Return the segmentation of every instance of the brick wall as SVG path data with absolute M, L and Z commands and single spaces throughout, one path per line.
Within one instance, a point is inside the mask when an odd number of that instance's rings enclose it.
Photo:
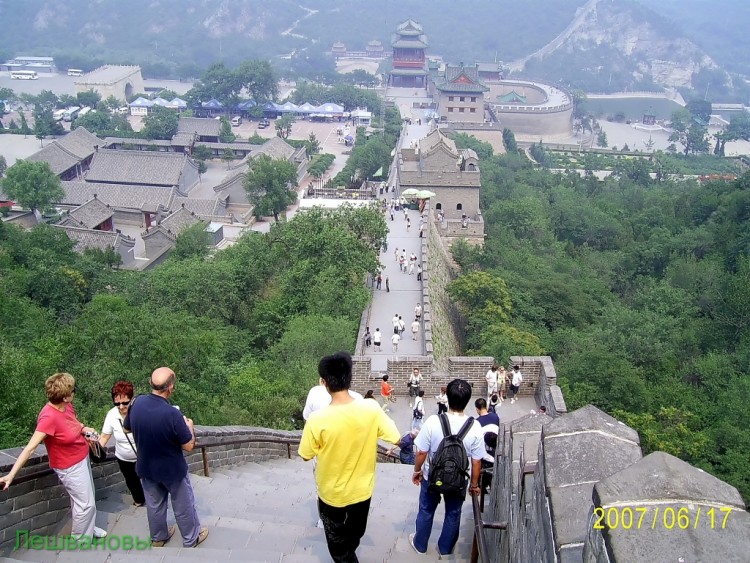
M 14 546 L 16 530 L 24 530 L 43 535 L 54 535 L 70 517 L 70 499 L 55 474 L 50 474 L 46 450 L 42 444 L 15 478 L 20 481 L 25 477 L 43 473 L 24 482 L 14 482 L 8 490 L 0 493 L 0 549 Z M 197 447 L 186 456 L 191 473 L 204 474 L 200 446 L 208 445 L 213 447 L 207 450 L 210 468 L 252 461 L 259 461 L 287 456 L 287 444 L 272 443 L 276 440 L 283 439 L 294 443 L 290 447 L 293 457 L 296 452 L 301 433 L 248 427 L 208 427 L 196 426 Z M 108 461 L 92 468 L 97 500 L 112 493 L 126 491 L 122 475 L 114 458 L 114 445 L 108 448 Z M 7 474 L 20 453 L 22 448 L 13 448 L 0 451 L 0 474 Z M 221 443 L 237 440 L 242 438 L 269 439 L 256 443 L 225 445 Z

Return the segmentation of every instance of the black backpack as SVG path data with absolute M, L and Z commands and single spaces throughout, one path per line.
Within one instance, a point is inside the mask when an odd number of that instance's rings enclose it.
M 431 458 L 429 476 L 429 487 L 431 491 L 446 496 L 465 497 L 469 476 L 469 466 L 468 455 L 464 446 L 463 441 L 474 423 L 473 417 L 469 417 L 456 436 L 451 433 L 449 422 L 446 413 L 440 413 L 439 418 L 444 436 L 437 449 Z

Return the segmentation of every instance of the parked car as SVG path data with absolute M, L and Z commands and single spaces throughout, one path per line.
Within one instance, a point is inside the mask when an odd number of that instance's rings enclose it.
M 242 123 L 242 117 L 240 116 L 236 116 L 231 119 L 231 125 L 237 127 L 235 126 L 240 126 Z
M 270 125 L 270 121 L 264 118 L 265 119 L 261 119 L 258 125 L 259 130 L 260 129 L 263 129 L 269 127 Z

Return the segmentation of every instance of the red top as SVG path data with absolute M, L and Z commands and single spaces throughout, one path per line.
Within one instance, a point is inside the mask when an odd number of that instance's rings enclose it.
M 80 462 L 88 455 L 89 449 L 87 442 L 81 434 L 82 424 L 77 420 L 75 410 L 71 403 L 66 403 L 65 411 L 61 412 L 50 404 L 46 404 L 38 415 L 36 430 L 46 434 L 44 441 L 47 450 L 49 461 L 49 467 L 57 469 L 66 469 Z
M 381 395 L 384 396 L 389 396 L 391 393 L 392 389 L 391 385 L 388 382 L 384 381 L 381 384 Z

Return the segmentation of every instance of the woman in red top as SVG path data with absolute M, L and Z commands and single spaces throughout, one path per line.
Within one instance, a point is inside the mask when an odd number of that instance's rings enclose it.
M 107 532 L 94 526 L 96 511 L 94 486 L 89 459 L 89 446 L 87 440 L 95 441 L 98 437 L 95 430 L 78 421 L 72 403 L 75 391 L 75 380 L 69 373 L 58 373 L 49 377 L 44 384 L 48 402 L 42 409 L 38 416 L 36 429 L 29 442 L 19 456 L 10 472 L 4 477 L 0 477 L 0 486 L 5 490 L 9 487 L 18 472 L 43 441 L 48 453 L 49 465 L 56 473 L 71 498 L 72 520 L 71 535 L 79 537 L 86 536 L 100 538 L 106 536 Z

